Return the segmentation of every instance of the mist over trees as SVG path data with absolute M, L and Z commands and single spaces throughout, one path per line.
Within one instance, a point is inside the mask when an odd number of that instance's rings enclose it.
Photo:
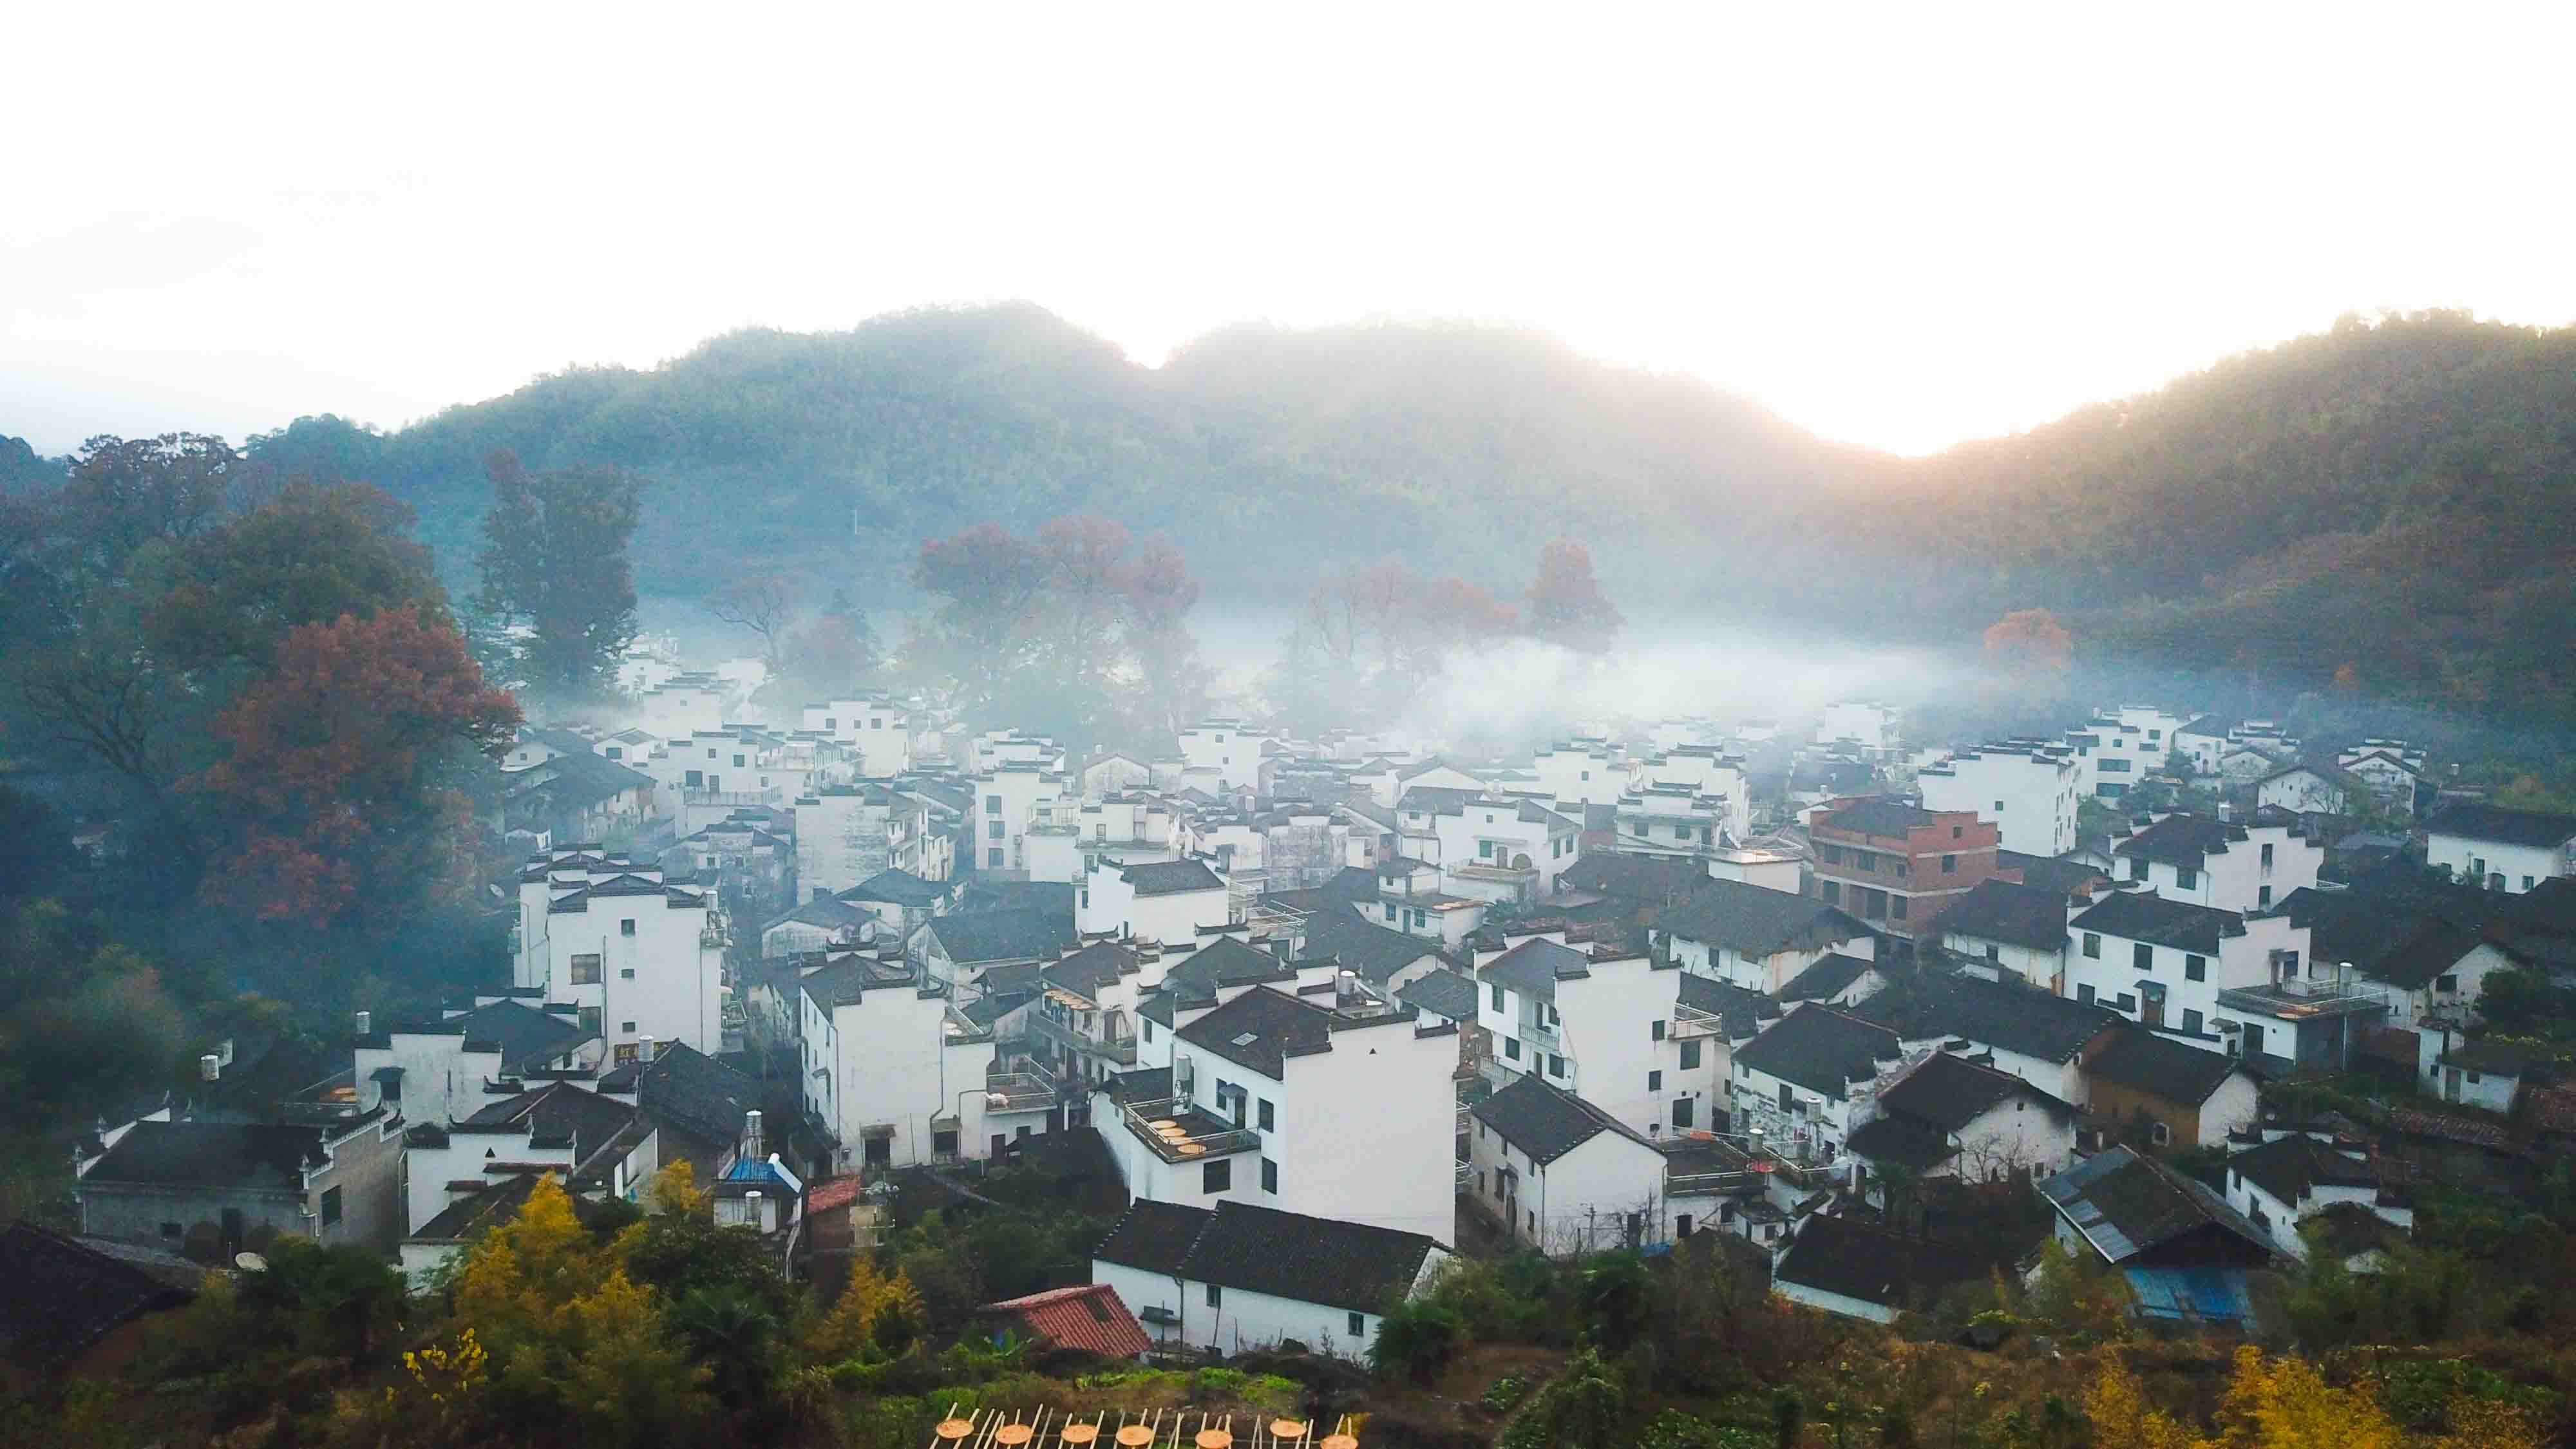
M 483 522 L 480 607 L 503 623 L 523 624 L 530 630 L 520 656 L 529 682 L 538 692 L 572 700 L 600 695 L 612 686 L 618 661 L 635 634 L 637 599 L 629 548 L 641 516 L 641 480 L 611 466 L 578 466 L 530 472 L 507 450 L 495 453 L 486 465 L 494 496 Z

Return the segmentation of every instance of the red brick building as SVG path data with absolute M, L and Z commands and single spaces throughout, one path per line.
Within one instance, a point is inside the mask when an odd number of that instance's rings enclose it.
M 2001 830 L 1972 811 L 1931 811 L 1892 798 L 1841 798 L 1813 808 L 1807 820 L 1814 859 L 1808 893 L 1888 934 L 1909 939 L 1928 930 L 1950 906 L 1996 872 Z

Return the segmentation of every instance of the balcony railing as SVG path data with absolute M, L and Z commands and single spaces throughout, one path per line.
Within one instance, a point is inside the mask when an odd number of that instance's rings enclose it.
M 1137 1044 L 1134 1038 L 1097 1038 L 1085 1035 L 1069 1023 L 1040 1013 L 1033 1013 L 1029 1019 L 1036 1035 L 1079 1053 L 1107 1060 L 1122 1065 L 1133 1065 L 1137 1059 Z
M 1724 1034 L 1724 1021 L 1720 1016 L 1677 1003 L 1669 1034 L 1676 1039 L 1713 1038 Z
M 1212 1158 L 1259 1149 L 1262 1140 L 1258 1132 L 1239 1128 L 1191 1131 L 1193 1124 L 1203 1127 L 1209 1120 L 1187 1099 L 1155 1099 L 1124 1106 L 1122 1116 L 1129 1132 L 1156 1152 L 1164 1161 L 1175 1163 Z M 1167 1136 L 1152 1124 L 1161 1120 L 1175 1123 L 1176 1135 Z
M 772 790 L 752 791 L 725 791 L 683 788 L 682 803 L 687 806 L 718 807 L 754 807 L 774 804 L 777 791 Z
M 1666 1175 L 1664 1191 L 1667 1197 L 1720 1195 L 1753 1190 L 1761 1186 L 1766 1174 L 1750 1170 Z
M 1541 1025 L 1534 1021 L 1525 1019 L 1517 1025 L 1516 1034 L 1528 1045 L 1542 1052 L 1563 1054 L 1563 1041 L 1560 1029 Z
M 1059 1101 L 1058 1086 L 1052 1074 L 1032 1067 L 1026 1070 L 992 1074 L 987 1076 L 988 1112 L 1011 1113 L 1051 1110 Z

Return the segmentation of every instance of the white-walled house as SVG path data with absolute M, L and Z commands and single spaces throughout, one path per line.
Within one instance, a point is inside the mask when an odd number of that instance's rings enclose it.
M 533 856 L 521 873 L 514 986 L 541 991 L 544 1001 L 573 1005 L 584 1028 L 598 1032 L 617 1061 L 631 1059 L 642 1040 L 679 1041 L 710 1054 L 723 1050 L 721 1012 L 723 923 L 709 893 L 666 878 L 662 870 L 584 845 Z
M 2499 892 L 2526 893 L 2544 880 L 2576 875 L 2576 815 L 2512 809 L 2482 804 L 2452 804 L 2433 818 L 2428 827 L 2427 865 L 2449 872 L 2453 879 Z
M 928 804 L 922 799 L 879 781 L 827 787 L 793 798 L 799 890 L 807 898 L 842 893 L 891 869 L 930 879 L 940 878 L 939 855 L 932 847 Z
M 1916 775 L 1924 808 L 1935 811 L 1971 811 L 1999 827 L 2001 848 L 2041 856 L 2059 856 L 2076 848 L 2081 774 L 2070 746 L 2037 739 L 2012 739 L 1960 750 Z
M 1846 1147 L 1879 1173 L 1893 1166 L 1924 1176 L 1954 1177 L 1969 1182 L 1991 1182 L 2008 1176 L 2037 1177 L 2060 1171 L 2074 1158 L 2079 1109 L 2022 1078 L 1954 1052 L 1935 1051 L 1911 1067 L 1857 1109 Z
M 1631 773 L 1605 739 L 1580 738 L 1551 745 L 1535 754 L 1533 769 L 1544 792 L 1560 807 L 1615 803 L 1631 781 Z
M 1855 1007 L 1853 1015 L 1895 1032 L 1908 1059 L 1928 1050 L 1966 1048 L 1984 1064 L 2022 1078 L 2054 1098 L 2081 1106 L 2089 1101 L 2086 1064 L 2122 1034 L 2135 1030 L 2108 1008 L 2080 1003 L 2042 989 L 1970 975 L 1922 971 Z
M 2343 814 L 2349 809 L 2358 790 L 2354 781 L 2337 770 L 2304 763 L 2293 763 L 2261 778 L 2254 787 L 2257 807 L 2302 813 Z
M 1016 1139 L 1048 1131 L 1061 1104 L 1054 1080 L 1032 1063 L 997 1061 L 994 1037 L 954 1009 L 950 988 L 934 980 L 925 984 L 904 962 L 845 957 L 799 976 L 802 1096 L 807 1112 L 828 1127 L 839 1144 L 840 1167 L 869 1171 L 988 1157 Z
M 1134 1197 L 1205 1207 L 1232 1200 L 1410 1231 L 1443 1228 L 1454 1213 L 1457 1027 L 1425 1027 L 1414 1010 L 1325 981 L 1315 996 L 1262 985 L 1218 990 L 1226 999 L 1212 1008 L 1179 1006 L 1163 1039 L 1140 1047 L 1140 1062 L 1160 1048 L 1169 1050 L 1169 1097 L 1122 1101 L 1115 1117 L 1097 1124 Z M 1363 1133 L 1369 1150 L 1350 1150 Z
M 1169 1348 L 1208 1349 L 1231 1355 L 1293 1342 L 1327 1356 L 1364 1363 L 1387 1310 L 1429 1286 L 1451 1254 L 1429 1234 L 1335 1220 L 1229 1201 L 1210 1209 L 1138 1199 L 1093 1252 L 1091 1282 L 1109 1285 L 1157 1343 Z
M 1554 893 L 1557 878 L 1580 857 L 1581 822 L 1534 803 L 1479 796 L 1443 804 L 1430 818 L 1431 847 L 1421 857 L 1440 867 L 1443 891 L 1463 897 L 1487 901 L 1534 900 Z M 1417 789 L 1406 796 L 1407 809 L 1423 802 L 1426 793 Z
M 2249 821 L 2235 822 L 2186 812 L 2156 817 L 2145 826 L 2126 833 L 2115 832 L 2112 850 L 2120 880 L 2137 882 L 2168 899 L 2244 913 L 2267 910 L 2297 890 L 2315 885 L 2325 857 L 2323 843 L 2305 836 L 2294 817 L 2280 811 L 2257 811 Z
M 2411 1233 L 2415 1216 L 2400 1194 L 2383 1185 L 2365 1147 L 2340 1141 L 2329 1134 L 2269 1126 L 2259 1129 L 2261 1141 L 2232 1152 L 2226 1163 L 2225 1201 L 2267 1232 L 2280 1251 L 2304 1262 L 2310 1255 L 2309 1243 L 2299 1229 L 2303 1221 L 2338 1208 L 2355 1208 L 2404 1233 Z
M 1258 788 L 1265 747 L 1271 742 L 1268 732 L 1248 725 L 1240 720 L 1217 719 L 1202 722 L 1181 732 L 1179 739 L 1182 756 L 1190 770 L 1212 771 L 1221 789 Z
M 1841 954 L 1874 961 L 1877 937 L 1858 918 L 1811 898 L 1729 880 L 1715 879 L 1682 902 L 1662 913 L 1653 931 L 1654 942 L 1685 970 L 1701 972 L 1760 993 L 1775 993 L 1828 955 Z
M 1106 854 L 1097 857 L 1077 897 L 1076 927 L 1086 935 L 1108 933 L 1182 947 L 1194 946 L 1201 931 L 1235 923 L 1230 883 L 1207 860 L 1196 858 L 1130 863 Z
M 2220 993 L 2263 988 L 2297 975 L 2308 950 L 2309 932 L 2280 911 L 2243 915 L 2136 890 L 2114 892 L 2075 916 L 2069 927 L 2073 940 L 2066 957 L 2065 986 L 2078 1001 L 2101 1004 L 2150 1027 L 2208 1039 L 2215 1050 L 2217 1024 L 2223 1015 Z
M 1066 778 L 1048 764 L 1007 760 L 975 776 L 974 783 L 979 804 L 970 824 L 974 864 L 977 870 L 1007 878 L 1027 878 L 1026 840 L 1029 829 L 1038 822 L 1042 811 L 1066 797 Z
M 2019 982 L 2051 992 L 2060 990 L 2071 900 L 2061 891 L 1989 877 L 1937 918 L 1941 945 L 1972 963 L 1968 968 L 1998 979 L 2006 974 Z
M 1479 993 L 1475 1023 L 1489 1035 L 1488 1064 L 1504 1072 L 1538 1077 L 1556 1088 L 1577 1093 L 1646 1140 L 1716 1126 L 1725 1040 L 1672 1030 L 1684 973 L 1641 952 L 1568 945 L 1559 930 L 1515 939 L 1504 951 L 1488 954 L 1476 970 Z
M 858 755 L 857 770 L 860 775 L 883 780 L 913 768 L 909 710 L 882 692 L 806 704 L 801 711 L 801 727 L 851 747 Z
M 2336 766 L 2357 781 L 2382 804 L 2407 816 L 2414 812 L 2418 793 L 2427 778 L 2426 752 L 2399 739 L 2368 738 L 2337 753 Z
M 1734 1051 L 1729 1086 L 1735 1134 L 1760 1136 L 1772 1152 L 1803 1165 L 1830 1166 L 1840 1161 L 1854 1125 L 1854 1105 L 1867 1101 L 1907 1058 L 1897 1033 L 1835 1008 L 1810 1003 L 1797 1008 Z
M 1559 1255 L 1671 1242 L 1674 1228 L 1665 1187 L 1666 1156 L 1657 1145 L 1595 1104 L 1526 1074 L 1470 1109 L 1474 1127 L 1469 1139 L 1470 1188 L 1478 1205 L 1506 1225 L 1513 1241 Z

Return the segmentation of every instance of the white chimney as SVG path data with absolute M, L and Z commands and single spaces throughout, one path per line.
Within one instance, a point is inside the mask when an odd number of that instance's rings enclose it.
M 371 1034 L 372 1013 L 364 1009 L 354 1012 L 354 1029 L 356 1035 L 363 1037 Z
M 756 1108 L 745 1112 L 743 1132 L 740 1154 L 741 1160 L 756 1162 L 764 1159 L 762 1113 Z
M 206 1053 L 199 1057 L 199 1074 L 201 1081 L 212 1083 L 219 1080 L 221 1071 L 221 1059 L 216 1053 Z
M 640 1038 L 638 1050 L 638 1062 L 643 1063 L 649 1063 L 654 1060 L 655 1055 L 656 1041 L 654 1037 L 647 1035 Z

